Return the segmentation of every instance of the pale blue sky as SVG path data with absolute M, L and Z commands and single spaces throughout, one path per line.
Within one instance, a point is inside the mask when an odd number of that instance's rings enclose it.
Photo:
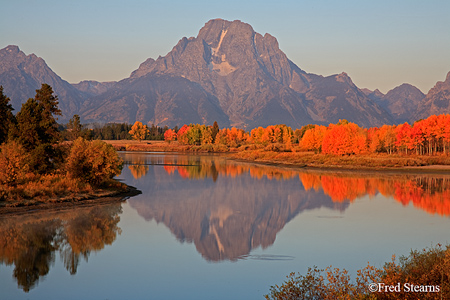
M 327 76 L 345 71 L 360 88 L 378 89 L 385 92 L 403 83 L 413 84 L 426 93 L 438 81 L 443 81 L 450 70 L 450 0 L 389 0 L 367 1 L 363 0 L 343 1 L 332 0 L 286 1 L 281 0 L 239 1 L 170 0 L 162 1 L 126 0 L 79 0 L 75 1 L 55 0 L 0 0 L 0 49 L 12 44 L 17 45 L 27 54 L 34 53 L 45 60 L 50 67 L 65 80 L 74 83 L 84 80 L 111 81 L 125 78 L 149 57 L 165 56 L 182 37 L 196 36 L 199 30 L 209 19 L 220 18 L 231 20 L 239 19 L 253 26 L 254 30 L 262 34 L 267 32 L 276 37 L 281 48 L 294 63 L 307 72 Z

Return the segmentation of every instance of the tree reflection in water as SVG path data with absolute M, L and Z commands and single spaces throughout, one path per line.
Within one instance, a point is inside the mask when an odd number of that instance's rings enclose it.
M 165 155 L 167 156 L 130 156 L 125 160 L 132 165 L 128 166 L 136 179 L 146 175 L 148 171 L 148 165 L 162 165 L 168 174 L 178 173 L 184 179 L 198 179 L 213 178 L 214 183 L 220 175 L 234 178 L 243 174 L 250 174 L 252 178 L 261 179 L 265 177 L 270 180 L 285 180 L 298 176 L 305 190 L 322 190 L 325 194 L 329 195 L 334 202 L 353 201 L 358 198 L 366 195 L 373 196 L 379 193 L 387 197 L 391 197 L 405 205 L 412 203 L 416 207 L 432 214 L 438 214 L 444 216 L 450 216 L 450 176 L 446 175 L 407 174 L 355 173 L 349 173 L 341 172 L 337 175 L 329 172 L 303 171 L 287 168 L 280 168 L 272 166 L 230 163 L 219 156 Z
M 391 197 L 406 206 L 412 203 L 415 207 L 425 211 L 431 214 L 437 214 L 443 216 L 450 216 L 450 177 L 443 175 L 389 175 L 374 174 L 370 176 L 366 175 L 332 175 L 308 173 L 300 174 L 300 179 L 306 190 L 315 189 L 323 189 L 324 193 L 330 196 L 332 200 L 337 202 L 348 201 L 353 201 L 359 197 L 367 195 L 373 196 L 379 193 L 387 197 Z
M 72 275 L 76 273 L 82 256 L 87 261 L 91 251 L 99 251 L 107 245 L 111 245 L 121 231 L 118 225 L 120 219 L 119 215 L 122 211 L 120 202 L 94 207 L 77 209 L 66 212 L 34 214 L 26 216 L 11 217 L 0 219 L 0 263 L 8 265 L 15 264 L 13 275 L 16 279 L 19 287 L 27 292 L 38 284 L 39 278 L 48 274 L 51 266 L 55 261 L 55 254 L 58 250 L 66 268 Z

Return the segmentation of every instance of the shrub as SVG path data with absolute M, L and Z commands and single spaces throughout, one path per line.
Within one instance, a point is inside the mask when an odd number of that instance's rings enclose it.
M 69 155 L 67 159 L 67 170 L 70 177 L 74 178 L 78 178 L 96 186 L 100 185 L 117 175 L 121 173 L 122 165 L 122 161 L 118 156 L 113 146 L 99 140 L 93 141 L 88 141 L 82 138 L 78 138 L 73 144 Z
M 423 299 L 450 299 L 450 246 L 447 246 L 445 250 L 439 245 L 429 249 L 424 249 L 420 251 L 416 250 L 412 250 L 409 256 L 401 256 L 398 264 L 393 261 L 385 264 L 382 275 L 382 282 L 388 285 L 394 285 L 400 282 L 402 286 L 405 284 L 419 286 L 439 286 L 440 292 L 431 292 L 422 294 Z M 397 299 L 417 299 L 416 293 L 406 291 L 402 288 L 400 292 L 396 293 Z M 383 294 L 378 298 L 383 299 L 393 299 L 387 294 Z
M 29 159 L 29 156 L 25 149 L 18 143 L 14 141 L 0 146 L 0 183 L 8 185 L 16 185 L 25 179 L 25 175 L 26 175 L 29 169 L 28 163 Z
M 281 152 L 286 151 L 286 146 L 280 143 L 273 143 L 275 144 L 270 144 L 265 147 L 264 150 L 267 151 Z
M 308 299 L 375 299 L 379 300 L 388 299 L 418 299 L 418 293 L 408 292 L 407 287 L 415 286 L 430 287 L 439 287 L 439 291 L 424 293 L 420 293 L 420 299 L 450 299 L 450 245 L 443 249 L 439 244 L 434 247 L 420 251 L 411 251 L 410 256 L 401 256 L 397 265 L 394 255 L 392 262 L 386 263 L 381 270 L 369 265 L 365 268 L 357 271 L 356 281 L 351 281 L 347 271 L 329 267 L 325 269 L 309 268 L 306 275 L 291 273 L 281 286 L 275 285 L 270 288 L 270 293 L 264 297 L 268 300 Z M 392 292 L 370 292 L 369 287 L 370 283 L 383 283 L 387 286 L 400 284 L 400 291 Z
M 247 145 L 243 145 L 238 148 L 239 152 L 240 151 L 257 150 L 262 149 L 265 147 L 261 144 L 245 144 Z

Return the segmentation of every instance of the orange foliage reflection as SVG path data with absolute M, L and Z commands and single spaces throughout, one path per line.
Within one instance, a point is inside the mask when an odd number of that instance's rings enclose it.
M 438 214 L 442 216 L 450 216 L 450 178 L 444 178 L 428 177 L 413 175 L 372 177 L 338 176 L 308 173 L 301 173 L 299 177 L 305 189 L 308 190 L 312 189 L 317 190 L 322 189 L 324 193 L 330 196 L 333 201 L 340 202 L 348 200 L 352 201 L 360 197 L 367 195 L 375 196 L 378 192 L 385 196 L 393 198 L 406 206 L 412 203 L 414 206 L 432 214 Z
M 175 161 L 170 159 L 164 160 L 164 169 L 169 175 L 174 173 L 175 169 L 182 178 L 191 179 L 202 179 L 212 177 L 216 177 L 219 175 L 234 178 L 243 174 L 249 173 L 252 178 L 262 179 L 264 177 L 270 180 L 274 179 L 279 180 L 283 180 L 295 177 L 299 172 L 294 170 L 276 168 L 269 166 L 242 164 L 234 164 L 229 162 L 225 162 L 222 158 L 210 158 L 203 160 L 191 160 L 187 157 L 181 157 Z

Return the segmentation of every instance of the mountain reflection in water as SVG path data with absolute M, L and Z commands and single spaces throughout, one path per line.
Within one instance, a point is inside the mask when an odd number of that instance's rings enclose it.
M 180 242 L 193 242 L 201 255 L 208 261 L 235 260 L 247 257 L 251 250 L 258 247 L 266 248 L 274 243 L 277 233 L 292 219 L 303 211 L 325 207 L 344 213 L 353 200 L 363 196 L 381 194 L 395 199 L 406 206 L 411 202 L 417 207 L 430 213 L 445 216 L 450 216 L 450 198 L 449 189 L 450 177 L 445 176 L 437 177 L 413 175 L 360 174 L 344 173 L 335 174 L 324 172 L 314 172 L 295 169 L 233 162 L 220 156 L 173 155 L 174 154 L 160 155 L 131 154 L 123 153 L 123 157 L 134 179 L 134 184 L 144 193 L 129 200 L 129 204 L 147 221 L 152 220 L 164 223 Z
M 74 275 L 82 257 L 87 261 L 91 251 L 98 251 L 111 244 L 115 241 L 117 235 L 121 231 L 118 225 L 120 219 L 119 215 L 122 211 L 120 203 L 116 203 L 86 208 L 79 208 L 63 212 L 44 212 L 21 216 L 0 218 L 0 264 L 14 265 L 13 277 L 17 280 L 18 286 L 26 292 L 33 288 L 38 284 L 40 277 L 47 275 L 55 261 L 56 252 L 58 251 L 67 271 Z

